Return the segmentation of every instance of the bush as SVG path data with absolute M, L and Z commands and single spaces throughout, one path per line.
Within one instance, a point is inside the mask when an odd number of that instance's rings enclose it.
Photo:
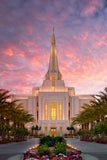
M 85 130 L 79 129 L 79 132 L 78 130 L 77 135 L 91 134 L 90 133 L 90 131 L 86 129 Z
M 104 129 L 104 125 L 101 123 L 99 123 L 95 125 L 93 129 L 93 134 L 96 135 L 103 133 Z
M 44 134 L 39 134 L 39 138 L 45 137 L 44 136 Z
M 57 136 L 59 137 L 46 136 L 42 138 L 40 138 L 40 145 L 45 144 L 49 147 L 53 146 L 57 143 L 60 142 L 61 144 L 61 142 L 65 143 L 65 141 L 63 137 Z
M 40 138 L 40 145 L 45 144 L 49 147 L 54 146 L 55 142 L 55 138 L 50 136 L 44 136 L 46 137 Z
M 66 154 L 66 144 L 62 142 L 61 143 L 57 143 L 55 146 L 55 154 L 60 154 L 58 153 Z
M 28 130 L 29 129 L 23 128 L 16 128 L 16 134 L 19 135 L 24 135 L 25 136 L 30 134 Z
M 59 137 L 55 137 L 55 143 L 59 143 L 57 142 L 61 143 L 61 142 L 65 143 L 65 141 L 63 137 L 57 136 Z
M 38 151 L 41 156 L 44 155 L 49 155 L 50 154 L 50 150 L 48 146 L 44 144 L 42 146 L 41 144 L 38 148 Z

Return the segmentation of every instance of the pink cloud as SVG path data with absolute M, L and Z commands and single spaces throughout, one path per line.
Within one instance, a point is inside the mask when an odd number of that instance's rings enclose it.
M 11 48 L 10 48 L 8 49 L 4 52 L 4 53 L 9 56 L 13 56 L 14 54 Z
M 36 5 L 36 2 L 24 2 L 21 8 L 20 6 L 17 7 L 14 3 L 6 5 L 4 3 L 4 7 L 11 5 L 16 6 L 14 10 L 9 10 L 9 14 L 7 14 L 7 8 L 3 8 L 3 18 L 0 22 L 2 27 L 0 41 L 1 39 L 0 48 L 0 87 L 5 88 L 11 90 L 15 93 L 31 94 L 32 87 L 36 86 L 41 85 L 42 82 L 48 69 L 52 34 L 52 28 L 54 25 L 55 30 L 57 50 L 59 65 L 60 70 L 63 76 L 63 78 L 67 86 L 76 87 L 76 92 L 81 94 L 90 93 L 94 93 L 99 90 L 104 88 L 107 81 L 107 38 L 105 16 L 106 18 L 106 11 L 102 7 L 104 2 L 99 0 L 91 1 L 93 0 L 88 1 L 80 0 L 82 2 L 76 1 L 65 2 L 60 1 L 45 2 L 39 1 Z M 94 13 L 98 12 L 98 18 L 94 17 Z M 104 10 L 102 13 L 100 9 Z
M 81 13 L 86 15 L 90 15 L 94 13 L 96 10 L 97 12 L 100 7 L 102 8 L 103 6 L 103 2 L 100 0 L 87 0 L 87 4 L 84 9 L 84 11 L 83 9 Z

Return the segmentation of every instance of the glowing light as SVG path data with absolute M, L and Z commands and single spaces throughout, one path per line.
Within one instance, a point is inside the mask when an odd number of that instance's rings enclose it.
M 23 110 L 23 107 L 21 105 L 20 110 Z
M 45 120 L 47 120 L 47 102 L 45 105 Z
M 56 105 L 57 104 L 53 103 L 51 105 L 51 120 L 56 120 Z
M 55 87 L 52 87 L 52 91 L 54 92 L 55 91 Z
M 60 110 L 59 112 L 60 114 L 60 120 L 62 120 L 62 104 L 60 103 L 59 111 Z
M 56 133 L 56 128 L 51 128 L 51 135 L 55 135 Z
M 77 148 L 72 146 L 68 144 L 66 145 L 72 149 L 77 150 L 79 150 Z
M 39 144 L 37 144 L 37 145 L 31 148 L 28 149 L 30 150 L 34 150 L 38 148 Z

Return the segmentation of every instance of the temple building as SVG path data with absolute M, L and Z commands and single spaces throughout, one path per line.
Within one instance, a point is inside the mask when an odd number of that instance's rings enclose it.
M 75 88 L 73 87 L 66 87 L 60 71 L 59 70 L 57 55 L 56 44 L 54 30 L 53 28 L 52 42 L 51 45 L 50 57 L 48 70 L 43 81 L 42 86 L 38 87 L 34 87 L 32 90 L 32 95 L 13 95 L 13 99 L 20 99 L 23 105 L 23 108 L 30 113 L 34 115 L 35 121 L 34 123 L 28 123 L 27 126 L 29 130 L 33 125 L 37 125 L 41 126 L 40 134 L 41 133 L 47 134 L 49 132 L 53 135 L 62 135 L 66 133 L 67 133 L 67 127 L 70 126 L 73 117 L 75 117 L 81 110 L 81 106 L 85 103 L 89 103 L 92 98 L 91 95 L 76 95 L 75 92 Z M 77 128 L 78 130 L 78 126 L 76 126 Z

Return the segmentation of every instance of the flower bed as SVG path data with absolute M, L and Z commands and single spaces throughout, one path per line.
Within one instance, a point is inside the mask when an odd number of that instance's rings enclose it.
M 94 141 L 90 139 L 80 139 L 80 141 L 92 142 Z
M 103 140 L 99 139 L 100 140 L 95 140 L 96 143 L 107 144 L 107 140 Z
M 82 157 L 81 157 L 79 152 L 77 151 L 73 152 L 71 155 L 67 155 L 59 153 L 58 155 L 53 154 L 55 155 L 43 155 L 41 158 L 39 154 L 35 154 L 29 151 L 27 152 L 26 153 L 24 156 L 24 159 L 22 160 L 39 160 L 37 159 L 42 160 L 61 160 L 59 159 L 66 160 L 82 160 Z
M 80 141 L 90 142 L 94 142 L 98 143 L 107 144 L 107 140 L 98 139 L 100 140 L 98 140 L 94 139 L 96 140 L 86 139 L 80 139 Z
M 82 157 L 80 156 L 81 152 L 75 148 L 69 145 L 65 142 L 63 137 L 52 137 L 46 136 L 48 137 L 44 137 L 40 139 L 40 144 L 37 145 L 32 148 L 29 148 L 29 152 L 28 150 L 24 155 L 24 159 L 22 160 L 36 160 L 34 159 L 39 160 L 37 159 L 44 160 L 51 160 L 49 159 L 54 160 L 60 159 L 67 160 L 82 160 Z M 47 140 L 49 141 L 46 141 Z
M 15 142 L 19 142 L 28 141 L 26 139 L 22 139 L 24 140 L 20 139 L 18 140 L 10 140 L 0 141 L 0 144 L 6 144 Z

